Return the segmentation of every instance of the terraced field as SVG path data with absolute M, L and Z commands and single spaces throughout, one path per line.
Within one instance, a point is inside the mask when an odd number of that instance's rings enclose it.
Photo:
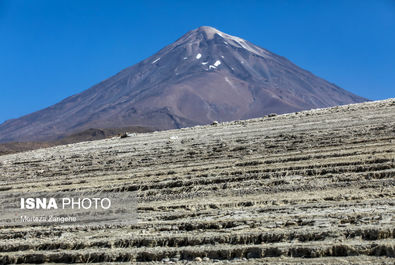
M 3 226 L 0 230 L 0 263 L 28 263 L 113 262 L 196 264 L 210 263 L 253 264 L 346 264 L 394 264 L 395 253 L 395 99 L 261 118 L 214 125 L 134 135 L 123 139 L 116 138 L 56 147 L 0 157 L 1 195 L 30 191 L 85 190 L 138 191 L 138 209 L 139 219 L 138 224 L 83 227 L 79 226 L 49 226 L 17 227 Z

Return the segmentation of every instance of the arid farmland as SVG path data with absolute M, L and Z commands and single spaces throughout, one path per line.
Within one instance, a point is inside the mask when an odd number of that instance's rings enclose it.
M 0 264 L 15 263 L 124 262 L 192 264 L 214 263 L 249 264 L 280 263 L 289 264 L 364 264 L 368 263 L 394 264 L 395 253 L 395 99 L 281 115 L 270 115 L 263 118 L 182 129 L 133 135 L 124 139 L 116 138 L 55 147 L 10 155 L 0 156 L 0 195 L 22 192 L 90 189 L 95 190 L 138 191 L 139 223 L 125 226 L 90 227 L 64 226 L 0 227 Z

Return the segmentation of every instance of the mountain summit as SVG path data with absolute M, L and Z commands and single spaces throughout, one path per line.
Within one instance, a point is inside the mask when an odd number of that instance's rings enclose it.
M 322 79 L 295 65 L 285 58 L 257 46 L 241 38 L 229 35 L 211 27 L 203 26 L 189 32 L 154 55 L 128 68 L 79 94 L 73 95 L 50 107 L 17 119 L 7 121 L 0 125 L 0 142 L 15 141 L 31 141 L 50 140 L 72 133 L 91 128 L 114 128 L 130 126 L 142 126 L 160 129 L 170 129 L 209 123 L 214 120 L 225 121 L 259 117 L 272 112 L 281 113 L 353 103 L 362 102 L 366 100 Z

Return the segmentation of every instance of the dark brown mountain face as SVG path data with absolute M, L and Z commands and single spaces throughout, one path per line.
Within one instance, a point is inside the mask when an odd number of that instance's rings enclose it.
M 86 130 L 62 137 L 54 141 L 26 142 L 28 141 L 20 142 L 12 142 L 0 143 L 0 156 L 3 155 L 21 152 L 38 149 L 61 145 L 71 144 L 76 143 L 88 141 L 92 141 L 99 140 L 121 135 L 127 133 L 143 133 L 152 132 L 152 130 L 147 128 L 139 127 L 131 126 L 133 127 L 119 128 L 109 128 L 103 129 L 91 128 Z
M 286 59 L 240 38 L 229 35 L 210 27 L 201 27 L 186 34 L 154 55 L 79 94 L 70 97 L 50 107 L 17 119 L 7 121 L 0 125 L 0 142 L 15 141 L 40 141 L 52 140 L 71 133 L 91 128 L 114 128 L 130 126 L 140 126 L 161 129 L 170 129 L 209 123 L 214 120 L 225 121 L 253 118 L 274 112 L 278 114 L 309 109 L 367 101 L 298 67 Z

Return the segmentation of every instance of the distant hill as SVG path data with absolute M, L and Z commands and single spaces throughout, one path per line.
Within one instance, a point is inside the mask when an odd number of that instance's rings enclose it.
M 93 128 L 115 128 L 129 126 L 138 126 L 165 129 L 177 128 L 209 123 L 213 121 L 228 121 L 258 117 L 274 112 L 279 114 L 283 113 L 366 101 L 366 99 L 353 94 L 297 66 L 285 58 L 280 56 L 240 38 L 223 33 L 211 27 L 201 27 L 187 33 L 175 42 L 167 46 L 154 55 L 128 68 L 81 93 L 72 96 L 50 107 L 17 119 L 7 121 L 0 125 L 0 142 L 21 141 L 52 141 L 69 134 Z

